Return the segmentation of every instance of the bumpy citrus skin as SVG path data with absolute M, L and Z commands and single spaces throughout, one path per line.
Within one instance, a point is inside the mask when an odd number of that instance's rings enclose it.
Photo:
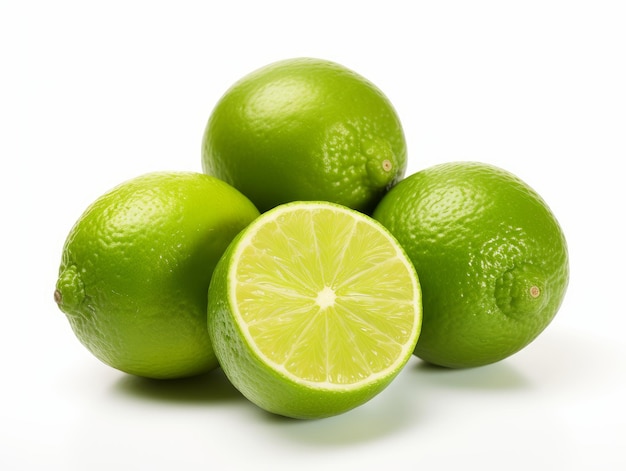
M 96 200 L 83 214 L 71 230 L 65 242 L 55 294 L 55 301 L 67 317 L 76 336 L 95 356 L 108 365 L 128 373 L 153 378 L 173 378 L 194 375 L 217 367 L 217 362 L 206 328 L 206 293 L 217 261 L 236 234 L 260 214 L 251 202 L 235 189 L 213 177 L 193 172 L 157 172 L 144 175 L 121 184 Z
M 236 302 L 233 297 L 235 254 L 241 250 L 242 239 L 273 212 L 288 206 L 297 207 L 307 203 L 296 202 L 280 206 L 264 214 L 235 238 L 218 263 L 209 289 L 208 328 L 220 365 L 233 385 L 254 404 L 271 413 L 299 419 L 315 419 L 337 415 L 360 406 L 384 390 L 399 373 L 409 359 L 419 334 L 422 319 L 421 294 L 418 279 L 413 267 L 403 251 L 402 256 L 406 261 L 405 269 L 412 281 L 403 276 L 408 285 L 403 285 L 403 291 L 413 292 L 413 326 L 402 334 L 406 336 L 405 353 L 400 353 L 394 362 L 395 368 L 370 378 L 362 383 L 331 387 L 298 380 L 269 364 L 246 339 L 245 327 L 238 319 Z M 344 350 L 335 353 L 331 361 L 355 362 L 360 355 L 358 351 L 347 354 Z M 381 285 L 389 282 L 387 274 L 380 279 Z M 392 307 L 386 314 L 390 316 L 398 315 Z M 314 202 L 315 205 L 334 206 L 326 202 Z M 276 308 L 276 317 L 280 316 L 281 309 Z M 245 266 L 249 263 L 244 259 L 239 262 Z M 312 350 L 316 350 L 316 345 L 311 345 Z M 254 276 L 253 272 L 243 276 Z M 381 226 L 380 231 L 388 232 Z M 295 241 L 296 248 L 300 241 Z M 339 358 L 343 354 L 347 358 Z M 366 259 L 368 254 L 362 254 Z
M 366 212 L 372 210 L 385 192 L 404 175 L 406 164 L 406 143 L 400 121 L 391 103 L 378 88 L 358 74 L 336 63 L 312 58 L 296 58 L 271 64 L 247 75 L 231 87 L 219 101 L 211 114 L 203 136 L 202 159 L 204 171 L 231 184 L 248 196 L 262 212 L 281 203 L 299 200 L 323 200 L 337 203 Z
M 453 162 L 435 166 L 409 176 L 390 191 L 375 210 L 374 217 L 389 229 L 403 246 L 414 264 L 420 278 L 423 292 L 423 327 L 414 353 L 427 362 L 448 367 L 469 367 L 489 364 L 508 357 L 526 346 L 542 332 L 555 316 L 563 300 L 568 282 L 569 270 L 566 240 L 559 224 L 548 206 L 536 192 L 514 175 L 493 166 L 475 162 Z

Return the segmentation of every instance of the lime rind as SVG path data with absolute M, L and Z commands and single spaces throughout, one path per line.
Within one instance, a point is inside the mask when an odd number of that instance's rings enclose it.
M 92 202 L 76 222 L 66 237 L 53 299 L 66 317 L 77 339 L 100 361 L 128 374 L 158 379 L 181 378 L 203 373 L 219 366 L 206 329 L 206 294 L 215 265 L 233 238 L 260 214 L 250 200 L 220 179 L 196 172 L 180 172 L 158 171 L 144 174 L 120 183 Z
M 388 188 L 396 178 L 397 174 L 397 163 L 390 143 L 382 139 L 378 138 L 376 139 L 364 139 L 361 143 L 361 149 L 366 159 L 366 169 L 369 180 L 372 187 L 384 189 Z
M 515 175 L 492 165 L 479 162 L 448 162 L 420 171 L 406 178 L 387 193 L 372 214 L 392 232 L 408 253 L 418 271 L 425 295 L 423 301 L 424 321 L 414 355 L 429 363 L 455 368 L 482 366 L 502 360 L 524 348 L 544 330 L 558 312 L 567 288 L 569 269 L 566 239 L 555 216 L 540 195 Z
M 540 316 L 550 297 L 550 293 L 546 292 L 548 284 L 545 282 L 543 273 L 530 264 L 522 264 L 522 265 L 506 271 L 496 280 L 494 297 L 496 304 L 502 313 L 508 316 L 514 317 L 531 316 Z
M 63 312 L 69 315 L 76 315 L 80 310 L 79 308 L 85 297 L 85 288 L 77 266 L 73 264 L 70 264 L 61 268 L 55 290 L 54 295 L 55 302 Z

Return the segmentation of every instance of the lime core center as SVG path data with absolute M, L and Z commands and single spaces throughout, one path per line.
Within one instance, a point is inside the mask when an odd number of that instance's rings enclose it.
M 327 286 L 326 286 L 321 290 L 320 290 L 316 298 L 316 302 L 321 309 L 325 309 L 334 305 L 336 297 L 336 295 L 333 289 Z

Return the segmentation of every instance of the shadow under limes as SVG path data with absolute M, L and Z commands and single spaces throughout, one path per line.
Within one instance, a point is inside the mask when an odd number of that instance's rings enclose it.
M 382 391 L 364 404 L 338 415 L 319 419 L 294 419 L 272 414 L 257 408 L 257 416 L 261 418 L 266 426 L 265 430 L 275 434 L 284 440 L 315 448 L 339 447 L 360 444 L 396 434 L 419 423 L 421 411 L 418 398 L 420 393 L 411 384 L 411 371 L 403 371 Z
M 528 379 L 523 375 L 511 364 L 505 361 L 483 366 L 467 368 L 448 368 L 435 365 L 419 360 L 414 368 L 414 372 L 418 374 L 423 383 L 434 384 L 448 388 L 461 389 L 492 390 L 513 390 L 524 389 L 530 385 Z
M 129 375 L 122 376 L 114 385 L 114 390 L 118 393 L 136 398 L 167 402 L 190 403 L 211 403 L 228 402 L 243 399 L 243 397 L 229 381 L 221 369 L 217 368 L 205 374 L 186 378 L 161 380 Z

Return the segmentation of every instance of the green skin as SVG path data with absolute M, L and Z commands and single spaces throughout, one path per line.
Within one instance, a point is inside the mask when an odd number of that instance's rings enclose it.
M 207 124 L 202 142 L 202 162 L 204 172 L 224 180 L 248 196 L 262 212 L 282 203 L 301 200 L 322 200 L 334 202 L 365 212 L 371 212 L 384 193 L 404 175 L 406 164 L 406 143 L 399 119 L 390 102 L 379 89 L 362 77 L 340 65 L 322 60 L 303 58 L 283 61 L 266 66 L 241 79 L 228 90 L 216 105 Z
M 409 176 L 390 191 L 372 214 L 396 237 L 411 259 L 418 273 L 423 292 L 423 321 L 422 330 L 414 354 L 428 362 L 447 367 L 467 367 L 480 366 L 501 360 L 524 348 L 544 330 L 556 314 L 563 300 L 568 283 L 569 271 L 566 241 L 558 222 L 546 204 L 535 191 L 512 174 L 489 165 L 473 162 L 460 162 L 438 165 Z
M 65 243 L 54 297 L 59 308 L 65 313 L 76 336 L 99 360 L 126 373 L 153 378 L 174 378 L 195 375 L 217 367 L 217 361 L 206 330 L 206 295 L 213 270 L 219 258 L 235 235 L 260 214 L 248 199 L 227 184 L 207 175 L 191 172 L 154 172 L 125 182 L 99 198 L 88 208 L 71 230 Z

